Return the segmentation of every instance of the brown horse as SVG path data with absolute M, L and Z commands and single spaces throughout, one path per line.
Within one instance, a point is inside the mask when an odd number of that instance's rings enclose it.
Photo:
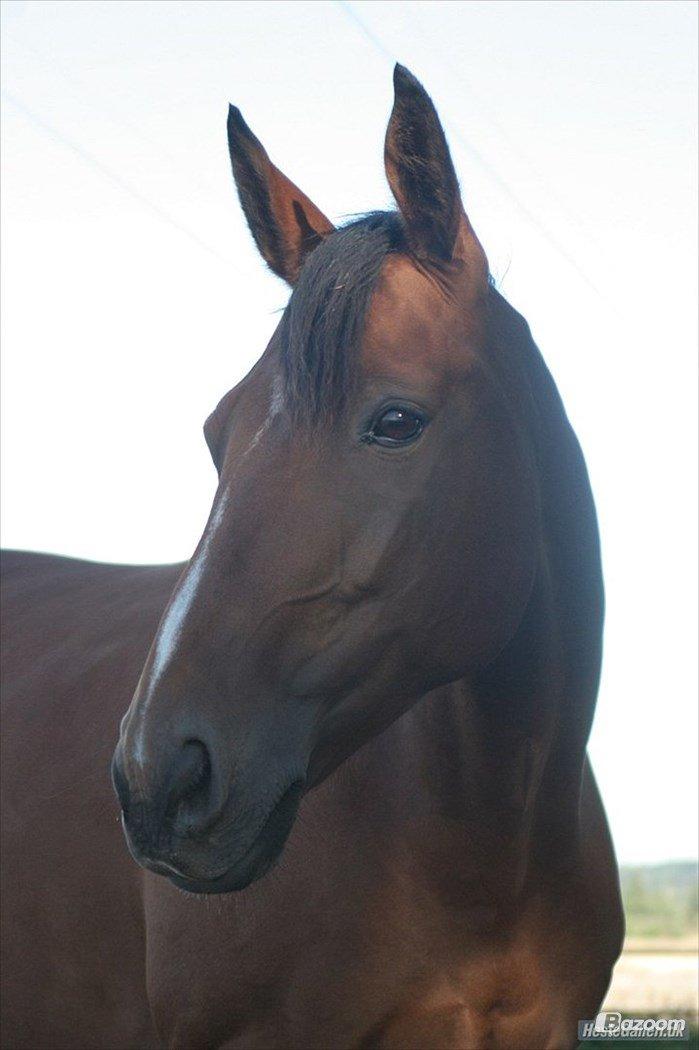
M 464 211 L 444 134 L 429 96 L 409 72 L 398 66 L 384 160 L 398 212 L 372 214 L 338 229 L 276 168 L 234 108 L 228 126 L 234 177 L 252 234 L 268 265 L 294 287 L 281 323 L 257 366 L 219 404 L 204 428 L 220 479 L 209 522 L 193 558 L 184 568 L 104 566 L 19 552 L 6 555 L 4 947 L 5 1048 L 146 1049 L 575 1047 L 577 1021 L 596 1014 L 619 951 L 623 924 L 613 850 L 586 752 L 599 675 L 603 597 L 594 507 L 581 451 L 526 323 L 491 286 L 485 254 Z M 112 764 L 131 861 L 121 835 L 107 771 L 119 717 L 135 685 Z

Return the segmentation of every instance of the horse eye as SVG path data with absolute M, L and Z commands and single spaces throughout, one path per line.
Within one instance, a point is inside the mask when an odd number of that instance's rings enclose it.
M 422 431 L 424 423 L 422 418 L 410 409 L 394 407 L 387 410 L 376 420 L 371 432 L 371 437 L 380 443 L 390 445 L 405 443 L 415 439 Z

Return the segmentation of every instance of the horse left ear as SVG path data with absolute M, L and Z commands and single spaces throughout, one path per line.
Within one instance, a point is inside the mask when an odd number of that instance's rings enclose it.
M 335 227 L 297 186 L 272 163 L 265 149 L 247 125 L 239 109 L 230 105 L 227 125 L 229 148 L 234 178 L 240 200 L 248 225 L 262 256 L 273 271 L 293 286 L 306 257 Z
M 487 259 L 464 211 L 457 178 L 444 132 L 435 107 L 421 83 L 403 66 L 396 64 L 394 71 L 395 99 L 387 130 L 385 144 L 385 167 L 389 184 L 405 222 L 409 244 L 417 258 L 445 262 L 460 258 L 474 260 L 487 279 L 488 268 Z

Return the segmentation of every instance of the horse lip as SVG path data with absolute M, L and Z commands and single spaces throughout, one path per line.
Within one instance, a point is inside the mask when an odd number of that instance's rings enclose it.
M 147 866 L 158 873 L 166 876 L 178 888 L 192 893 L 203 894 L 224 893 L 242 889 L 263 876 L 279 857 L 292 826 L 305 785 L 305 779 L 300 778 L 293 781 L 271 809 L 264 822 L 245 852 L 234 864 L 216 875 L 204 877 L 185 873 L 166 861 L 159 867 L 160 861 L 151 862 Z
M 190 878 L 183 870 L 179 869 L 168 861 L 162 859 L 147 862 L 147 867 L 155 873 L 163 875 L 167 877 Z

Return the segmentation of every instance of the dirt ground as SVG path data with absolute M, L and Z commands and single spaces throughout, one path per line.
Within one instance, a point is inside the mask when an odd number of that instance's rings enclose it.
M 696 945 L 685 941 L 662 945 L 652 942 L 628 942 L 616 967 L 604 1009 L 618 1010 L 628 1015 L 643 1016 L 663 1015 L 670 1016 L 674 1011 L 680 1016 L 696 1017 L 699 1010 L 699 956 Z

